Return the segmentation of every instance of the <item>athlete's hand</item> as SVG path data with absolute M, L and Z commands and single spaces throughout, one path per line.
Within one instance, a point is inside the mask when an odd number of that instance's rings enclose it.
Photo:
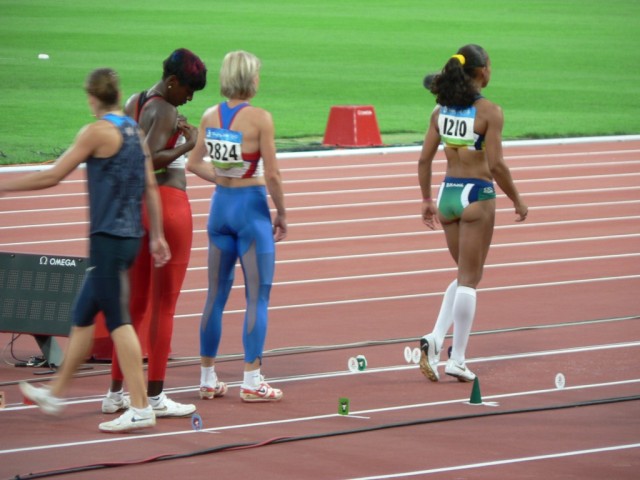
M 180 130 L 185 139 L 185 143 L 189 143 L 195 146 L 198 136 L 198 128 L 190 124 L 186 123 L 179 127 Z
M 171 258 L 171 254 L 169 246 L 164 237 L 156 240 L 152 240 L 150 243 L 150 250 L 152 255 L 154 259 L 154 263 L 155 267 L 161 267 L 165 265 Z
M 277 214 L 273 222 L 273 236 L 275 243 L 285 239 L 287 235 L 287 224 L 285 218 Z
M 437 214 L 437 210 L 436 206 L 432 200 L 422 200 L 422 216 L 423 222 L 426 226 L 432 230 L 434 230 L 436 226 L 439 222 Z
M 528 213 L 528 208 L 526 204 L 521 203 L 516 205 L 515 206 L 515 213 L 519 216 L 516 220 L 516 222 L 522 222 L 526 220 Z
M 188 123 L 187 118 L 179 113 L 177 120 L 177 127 L 178 129 L 184 137 L 186 142 L 195 145 L 198 135 L 198 128 Z

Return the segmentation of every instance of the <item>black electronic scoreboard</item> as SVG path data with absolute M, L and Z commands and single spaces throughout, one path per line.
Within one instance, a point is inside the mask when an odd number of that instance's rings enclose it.
M 25 254 L 0 252 L 0 331 L 33 334 L 44 351 L 53 336 L 68 336 L 71 329 L 71 310 L 76 295 L 82 286 L 87 266 L 87 258 L 57 256 L 53 255 Z

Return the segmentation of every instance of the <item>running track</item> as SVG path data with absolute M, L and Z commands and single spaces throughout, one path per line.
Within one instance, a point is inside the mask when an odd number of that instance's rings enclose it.
M 416 148 L 366 150 L 280 155 L 288 209 L 289 238 L 279 245 L 264 372 L 272 384 L 283 389 L 286 397 L 279 404 L 245 405 L 237 398 L 241 372 L 242 275 L 240 270 L 227 308 L 218 374 L 231 385 L 227 397 L 208 402 L 198 400 L 198 324 L 206 287 L 206 222 L 212 186 L 189 176 L 195 233 L 191 262 L 178 308 L 166 391 L 177 401 L 196 403 L 205 429 L 195 432 L 189 419 L 160 419 L 154 429 L 140 434 L 104 435 L 96 425 L 108 418 L 98 410 L 109 381 L 107 364 L 93 363 L 80 373 L 70 392 L 70 404 L 61 419 L 49 418 L 22 402 L 16 383 L 22 379 L 46 384 L 50 377 L 47 370 L 14 367 L 15 360 L 41 354 L 31 336 L 0 333 L 3 361 L 0 370 L 0 386 L 8 404 L 0 413 L 0 478 L 39 478 L 78 466 L 78 474 L 64 473 L 63 478 L 102 479 L 120 477 L 190 478 L 204 475 L 222 479 L 254 476 L 263 479 L 429 478 L 434 479 L 636 479 L 640 468 L 640 222 L 640 137 L 507 143 L 504 155 L 531 210 L 526 224 L 516 224 L 511 202 L 499 195 L 495 235 L 478 295 L 478 309 L 468 352 L 470 368 L 478 374 L 484 405 L 468 405 L 472 386 L 444 378 L 438 385 L 424 380 L 416 365 L 406 363 L 403 350 L 433 326 L 443 290 L 456 273 L 441 231 L 430 232 L 421 224 Z M 55 188 L 0 197 L 0 251 L 73 256 L 86 256 L 86 206 L 84 172 L 77 172 Z M 362 373 L 348 372 L 347 359 L 365 354 L 369 367 Z M 445 165 L 440 151 L 435 164 L 434 186 L 442 179 Z M 349 397 L 351 413 L 347 416 L 337 414 L 339 397 Z M 557 372 L 566 376 L 565 388 L 554 385 Z M 2 168 L 0 177 L 13 174 Z

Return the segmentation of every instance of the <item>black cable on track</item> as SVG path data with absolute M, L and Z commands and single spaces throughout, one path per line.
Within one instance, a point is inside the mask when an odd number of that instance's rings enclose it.
M 102 463 L 34 473 L 16 475 L 12 480 L 26 480 L 50 477 L 109 468 L 114 468 L 169 460 L 182 459 L 216 453 L 294 442 L 378 431 L 395 428 L 415 426 L 437 423 L 528 413 L 534 413 L 602 405 L 640 400 L 640 395 L 605 398 L 552 406 L 536 407 L 521 409 L 486 412 L 428 419 L 422 419 L 330 432 L 291 437 L 278 437 L 259 442 L 253 442 L 229 444 L 186 453 L 161 455 L 137 461 L 125 462 Z

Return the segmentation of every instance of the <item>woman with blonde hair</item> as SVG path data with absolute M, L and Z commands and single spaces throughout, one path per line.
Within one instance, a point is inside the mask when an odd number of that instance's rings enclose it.
M 222 333 L 222 315 L 233 283 L 236 260 L 240 260 L 245 278 L 246 304 L 243 332 L 244 360 L 244 377 L 240 392 L 241 399 L 246 402 L 268 402 L 280 400 L 283 395 L 281 390 L 272 387 L 264 381 L 260 371 L 267 330 L 269 301 L 275 266 L 275 242 L 285 239 L 287 232 L 286 215 L 281 177 L 276 157 L 274 125 L 271 114 L 264 109 L 252 106 L 249 101 L 257 94 L 261 62 L 254 54 L 236 50 L 225 55 L 220 72 L 220 92 L 227 100 L 206 110 L 201 120 L 198 135 L 198 142 L 189 155 L 187 169 L 202 178 L 215 184 L 208 222 L 209 245 L 208 268 L 209 281 L 207 297 L 200 328 L 201 371 L 200 398 L 207 399 L 223 396 L 228 387 L 216 377 L 215 364 Z M 268 191 L 276 211 L 272 222 L 267 197 Z

